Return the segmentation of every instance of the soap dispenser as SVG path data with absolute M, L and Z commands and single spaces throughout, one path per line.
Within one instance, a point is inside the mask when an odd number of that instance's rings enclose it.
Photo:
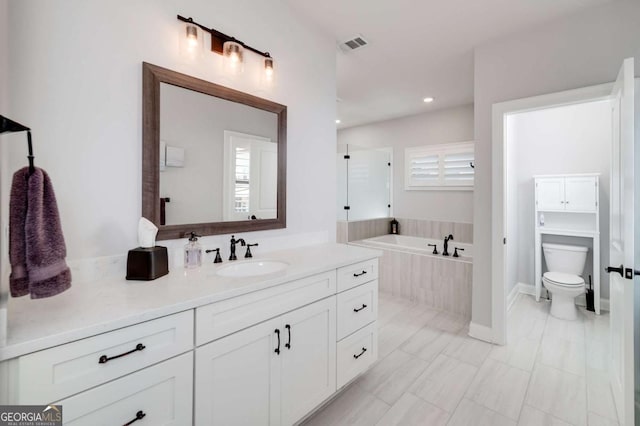
M 201 266 L 202 262 L 202 248 L 198 240 L 199 235 L 198 235 L 191 231 L 189 241 L 185 246 L 184 251 L 184 267 L 187 269 L 191 269 L 196 268 Z

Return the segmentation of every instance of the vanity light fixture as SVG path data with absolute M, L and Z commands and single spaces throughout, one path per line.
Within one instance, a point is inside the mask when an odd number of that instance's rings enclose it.
M 435 99 L 432 97 L 425 97 L 423 100 L 424 103 L 430 103 L 434 101 Z
M 271 80 L 274 73 L 274 61 L 269 52 L 264 52 L 252 47 L 237 39 L 214 29 L 202 25 L 194 21 L 191 17 L 187 18 L 177 14 L 177 19 L 186 23 L 186 36 L 189 43 L 195 41 L 194 45 L 198 44 L 198 28 L 203 31 L 211 34 L 211 50 L 216 53 L 223 55 L 229 69 L 234 72 L 241 71 L 244 60 L 244 51 L 249 50 L 263 57 L 264 59 L 264 72 L 267 80 Z

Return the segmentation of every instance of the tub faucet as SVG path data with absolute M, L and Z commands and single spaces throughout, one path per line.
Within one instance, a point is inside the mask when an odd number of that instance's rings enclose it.
M 445 256 L 449 256 L 448 247 L 448 242 L 451 240 L 453 240 L 453 235 L 450 234 L 444 238 L 444 246 L 442 255 Z
M 237 239 L 234 238 L 236 237 L 232 235 L 230 242 L 230 255 L 229 259 L 230 261 L 237 260 L 237 257 L 235 252 L 236 248 L 236 244 L 239 243 L 243 246 L 247 246 L 245 240 L 241 238 Z

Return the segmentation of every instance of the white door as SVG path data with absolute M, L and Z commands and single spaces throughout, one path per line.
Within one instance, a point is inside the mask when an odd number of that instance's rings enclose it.
M 224 131 L 225 142 L 224 147 L 223 188 L 223 220 L 241 221 L 250 219 L 253 215 L 258 219 L 272 219 L 277 217 L 277 155 L 278 145 L 268 138 L 230 131 Z
M 566 210 L 582 212 L 595 212 L 597 207 L 597 183 L 598 181 L 596 177 L 567 177 L 565 180 L 565 202 Z
M 635 193 L 634 180 L 634 59 L 630 58 L 625 60 L 612 93 L 612 121 L 613 125 L 610 208 L 610 266 L 626 269 L 618 272 L 610 271 L 611 347 L 611 384 L 620 424 L 630 426 L 634 424 L 634 286 L 633 278 L 634 260 L 634 201 Z M 632 273 L 629 277 L 627 270 Z
M 279 375 L 282 356 L 275 351 L 278 347 L 278 337 L 275 331 L 280 323 L 280 318 L 259 324 L 196 349 L 195 378 L 195 426 L 214 426 L 279 425 Z
M 536 180 L 536 201 L 538 210 L 553 211 L 565 210 L 565 178 L 544 178 Z
M 277 144 L 273 142 L 257 141 L 251 142 L 251 169 L 250 173 L 253 178 L 250 182 L 250 197 L 249 201 L 250 211 L 250 215 L 254 216 L 258 219 L 277 219 Z
M 292 312 L 282 317 L 283 337 L 281 380 L 281 403 L 282 425 L 291 425 L 336 391 L 336 300 L 334 296 Z

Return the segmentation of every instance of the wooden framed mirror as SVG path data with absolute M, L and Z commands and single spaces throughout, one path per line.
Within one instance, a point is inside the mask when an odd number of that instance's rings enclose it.
M 286 228 L 286 153 L 287 107 L 258 97 L 147 63 L 143 63 L 143 136 L 142 175 L 142 215 L 159 227 L 158 240 L 182 238 L 191 231 L 203 236 L 229 233 Z

